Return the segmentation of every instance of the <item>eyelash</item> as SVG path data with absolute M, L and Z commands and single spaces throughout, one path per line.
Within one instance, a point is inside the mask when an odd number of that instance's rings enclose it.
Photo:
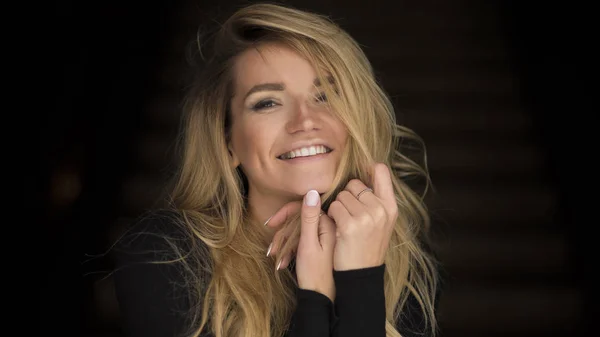
M 268 109 L 271 108 L 279 104 L 275 103 L 272 99 L 267 99 L 257 102 L 251 109 L 255 111 Z M 317 101 L 323 102 L 327 102 L 327 98 L 326 94 L 324 92 L 320 93 L 315 96 Z
M 266 99 L 266 100 L 259 101 L 259 102 L 255 104 L 252 108 L 253 111 L 268 109 L 273 107 L 276 105 L 277 105 L 274 101 L 270 99 Z
M 317 100 L 324 102 L 327 102 L 327 96 L 325 92 L 323 92 L 316 95 Z

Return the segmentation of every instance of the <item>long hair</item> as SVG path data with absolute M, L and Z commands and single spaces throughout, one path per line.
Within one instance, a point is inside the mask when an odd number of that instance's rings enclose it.
M 309 61 L 314 67 L 326 93 L 331 109 L 346 127 L 349 135 L 345 150 L 331 188 L 322 198 L 325 209 L 350 179 L 357 178 L 365 182 L 371 181 L 369 169 L 374 162 L 385 162 L 393 173 L 392 177 L 399 213 L 386 258 L 385 290 L 387 336 L 401 336 L 393 326 L 411 293 L 417 300 L 431 330 L 435 332 L 436 322 L 434 307 L 437 278 L 434 259 L 427 251 L 420 240 L 429 228 L 429 216 L 421 194 L 407 184 L 412 177 L 421 177 L 429 184 L 423 142 L 414 132 L 397 124 L 394 109 L 387 95 L 378 84 L 369 61 L 355 40 L 327 17 L 281 5 L 269 4 L 254 4 L 239 9 L 223 23 L 212 37 L 209 54 L 185 101 L 181 137 L 181 165 L 176 174 L 170 198 L 171 206 L 180 214 L 181 224 L 192 236 L 204 243 L 178 253 L 181 261 L 186 267 L 190 294 L 195 301 L 190 314 L 190 336 L 199 336 L 202 332 L 210 331 L 217 337 L 242 336 L 281 336 L 285 333 L 295 307 L 295 277 L 288 268 L 275 273 L 273 260 L 264 253 L 269 241 L 266 229 L 248 218 L 247 203 L 248 181 L 241 169 L 232 167 L 227 146 L 229 140 L 231 119 L 229 104 L 232 94 L 232 68 L 237 56 L 246 50 L 267 43 L 278 43 L 290 48 Z M 400 145 L 405 143 L 421 145 L 423 163 L 419 164 L 400 150 Z M 281 257 L 299 240 L 299 219 L 299 215 L 291 219 L 297 229 L 282 250 Z M 204 55 L 205 47 L 201 42 L 199 52 Z

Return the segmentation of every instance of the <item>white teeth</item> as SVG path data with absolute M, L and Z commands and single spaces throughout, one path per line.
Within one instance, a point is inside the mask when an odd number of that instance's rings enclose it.
M 322 145 L 317 145 L 315 146 L 305 147 L 291 151 L 280 156 L 281 159 L 291 159 L 297 157 L 305 157 L 330 152 L 330 150 L 324 146 Z

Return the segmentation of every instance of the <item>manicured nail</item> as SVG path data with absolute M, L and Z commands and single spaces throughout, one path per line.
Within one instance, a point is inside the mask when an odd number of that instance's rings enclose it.
M 270 254 L 272 247 L 272 242 L 271 242 L 268 248 L 268 250 L 266 256 L 268 257 Z
M 282 260 L 280 260 L 276 268 L 276 270 L 279 270 L 282 262 Z
M 272 216 L 270 217 L 265 221 L 263 225 L 266 226 L 269 222 L 271 220 Z
M 307 194 L 305 198 L 305 202 L 307 206 L 313 206 L 317 205 L 318 202 L 320 197 L 318 192 L 315 190 L 310 190 Z

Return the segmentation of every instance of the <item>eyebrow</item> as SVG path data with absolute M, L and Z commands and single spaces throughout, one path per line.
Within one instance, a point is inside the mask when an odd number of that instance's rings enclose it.
M 282 91 L 285 89 L 285 85 L 282 83 L 262 83 L 264 84 L 259 84 L 252 87 L 245 96 L 244 99 L 245 99 L 252 94 L 257 92 L 264 91 Z
M 262 83 L 264 84 L 259 84 L 252 87 L 245 95 L 244 100 L 249 96 L 257 92 L 266 91 L 281 91 L 285 90 L 285 85 L 282 83 Z M 313 86 L 319 87 L 322 85 L 318 77 L 313 82 Z M 335 82 L 332 76 L 328 76 L 327 79 L 330 84 L 334 84 Z
M 327 76 L 326 78 L 328 83 L 333 85 L 334 84 L 335 84 L 334 78 L 331 76 Z M 316 78 L 313 83 L 316 87 L 320 87 L 321 85 L 320 79 L 318 78 Z

